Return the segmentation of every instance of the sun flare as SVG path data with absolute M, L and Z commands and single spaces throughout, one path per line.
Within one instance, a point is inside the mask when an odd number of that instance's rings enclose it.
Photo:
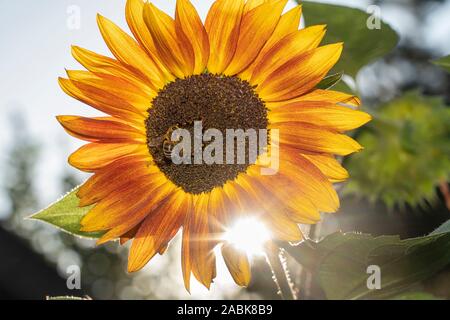
M 225 234 L 224 240 L 233 245 L 237 249 L 245 252 L 249 256 L 255 256 L 264 254 L 264 247 L 267 242 L 271 239 L 271 234 L 267 227 L 260 221 L 255 218 L 248 218 L 237 221 Z

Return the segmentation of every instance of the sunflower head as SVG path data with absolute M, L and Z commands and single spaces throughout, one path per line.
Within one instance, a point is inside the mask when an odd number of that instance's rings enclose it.
M 58 120 L 68 133 L 88 143 L 70 156 L 69 161 L 74 167 L 93 174 L 77 191 L 81 206 L 93 206 L 82 222 L 83 232 L 104 231 L 100 244 L 119 238 L 122 243 L 132 240 L 129 261 L 129 272 L 140 270 L 154 255 L 164 253 L 174 236 L 182 229 L 182 263 L 185 285 L 189 289 L 191 273 L 208 288 L 216 276 L 214 248 L 220 244 L 225 262 L 237 284 L 247 286 L 250 280 L 250 258 L 223 234 L 238 220 L 256 221 L 268 229 L 274 239 L 295 242 L 303 239 L 298 224 L 314 224 L 320 220 L 320 212 L 336 212 L 340 201 L 331 183 L 344 180 L 349 176 L 334 157 L 359 151 L 361 146 L 342 132 L 359 127 L 370 120 L 368 114 L 355 110 L 359 103 L 358 98 L 343 93 L 315 88 L 338 60 L 342 51 L 342 43 L 319 46 L 325 33 L 325 26 L 315 26 L 299 30 L 301 6 L 285 12 L 286 0 L 217 0 L 212 6 L 204 23 L 189 0 L 177 0 L 174 18 L 161 11 L 150 2 L 127 0 L 126 19 L 134 38 L 104 17 L 98 15 L 98 23 L 101 33 L 113 56 L 108 57 L 74 46 L 72 55 L 85 67 L 86 71 L 68 71 L 68 79 L 60 79 L 60 85 L 66 93 L 104 113 L 102 117 L 59 116 Z M 274 169 L 270 175 L 264 173 L 267 165 L 267 158 Z M 183 162 L 173 161 L 176 153 Z M 238 139 L 245 147 L 239 148 Z

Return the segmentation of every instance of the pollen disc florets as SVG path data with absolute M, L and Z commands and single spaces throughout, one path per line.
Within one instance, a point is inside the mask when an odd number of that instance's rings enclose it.
M 174 129 L 185 129 L 193 133 L 195 122 L 201 121 L 203 130 L 218 129 L 225 138 L 227 129 L 257 130 L 266 129 L 268 125 L 267 110 L 264 103 L 258 96 L 248 82 L 242 80 L 236 77 L 220 76 L 208 74 L 202 74 L 189 77 L 185 79 L 178 79 L 166 85 L 152 102 L 152 107 L 148 110 L 149 116 L 146 122 L 148 145 L 149 150 L 155 162 L 162 172 L 174 183 L 189 193 L 196 194 L 210 191 L 214 188 L 222 186 L 229 180 L 234 180 L 240 173 L 245 172 L 250 163 L 240 164 L 193 164 L 175 164 L 170 157 L 170 136 Z M 224 145 L 223 150 L 227 150 Z

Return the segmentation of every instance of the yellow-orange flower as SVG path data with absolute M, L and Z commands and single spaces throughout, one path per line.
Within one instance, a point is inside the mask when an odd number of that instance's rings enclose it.
M 82 222 L 82 230 L 87 232 L 106 231 L 99 244 L 120 238 L 122 243 L 132 239 L 129 261 L 129 272 L 140 270 L 155 254 L 162 254 L 179 230 L 183 230 L 182 263 L 185 285 L 189 290 L 191 273 L 208 288 L 216 276 L 214 248 L 221 242 L 220 234 L 238 218 L 254 214 L 270 229 L 274 239 L 294 242 L 303 239 L 298 224 L 315 224 L 321 219 L 319 212 L 336 212 L 340 201 L 331 183 L 345 180 L 349 176 L 333 155 L 346 155 L 361 150 L 361 145 L 342 133 L 365 124 L 371 118 L 366 114 L 343 105 L 359 106 L 359 98 L 343 93 L 315 88 L 338 60 L 343 47 L 342 43 L 319 46 L 325 34 L 325 26 L 314 26 L 299 30 L 301 6 L 283 13 L 287 0 L 218 0 L 212 5 L 204 25 L 190 0 L 177 0 L 175 20 L 150 3 L 139 0 L 127 0 L 126 18 L 134 39 L 109 20 L 99 15 L 98 23 L 102 36 L 115 58 L 106 57 L 79 47 L 73 47 L 73 55 L 88 71 L 68 71 L 68 79 L 60 79 L 60 85 L 67 94 L 105 113 L 106 117 L 90 118 L 61 115 L 58 119 L 68 133 L 89 143 L 71 155 L 69 163 L 80 170 L 93 173 L 92 177 L 79 188 L 80 206 L 93 206 Z M 225 167 L 217 165 L 206 166 L 176 167 L 164 159 L 164 142 L 157 136 L 168 132 L 174 126 L 189 128 L 194 120 L 204 120 L 211 127 L 229 125 L 279 130 L 279 172 L 274 175 L 261 175 L 261 164 Z M 249 261 L 245 253 L 223 244 L 222 253 L 228 267 L 237 284 L 245 286 L 251 281 Z

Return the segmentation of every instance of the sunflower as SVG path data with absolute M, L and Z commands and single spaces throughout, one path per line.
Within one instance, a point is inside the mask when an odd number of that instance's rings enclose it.
M 177 0 L 174 19 L 150 3 L 139 0 L 127 0 L 126 19 L 134 38 L 105 17 L 98 15 L 99 29 L 114 58 L 108 57 L 74 46 L 72 52 L 74 57 L 88 71 L 67 71 L 68 79 L 59 78 L 59 83 L 66 93 L 104 113 L 104 117 L 59 116 L 58 120 L 70 135 L 88 142 L 70 156 L 69 163 L 80 170 L 94 174 L 77 190 L 81 206 L 93 206 L 82 221 L 82 232 L 104 232 L 98 245 L 120 238 L 122 244 L 133 239 L 129 256 L 129 272 L 141 270 L 155 255 L 164 253 L 173 237 L 182 229 L 182 267 L 185 285 L 189 291 L 191 274 L 208 289 L 216 276 L 214 248 L 220 245 L 228 269 L 238 285 L 247 286 L 251 278 L 249 258 L 246 253 L 221 240 L 221 236 L 235 220 L 255 215 L 269 230 L 274 239 L 293 242 L 303 240 L 298 224 L 316 224 L 321 218 L 319 212 L 336 212 L 340 201 L 331 183 L 345 180 L 349 176 L 334 156 L 343 156 L 360 150 L 361 146 L 342 132 L 359 127 L 371 119 L 368 115 L 355 109 L 360 103 L 358 98 L 343 93 L 315 88 L 339 59 L 343 47 L 342 43 L 319 46 L 325 34 L 325 25 L 314 26 L 299 30 L 301 6 L 284 13 L 287 0 L 217 0 L 211 7 L 204 24 L 189 0 Z M 205 128 L 228 129 L 253 129 L 280 130 L 276 143 L 279 147 L 279 171 L 273 175 L 261 175 L 261 163 L 177 165 L 167 159 L 167 136 L 175 127 L 191 130 L 195 121 L 202 121 Z

